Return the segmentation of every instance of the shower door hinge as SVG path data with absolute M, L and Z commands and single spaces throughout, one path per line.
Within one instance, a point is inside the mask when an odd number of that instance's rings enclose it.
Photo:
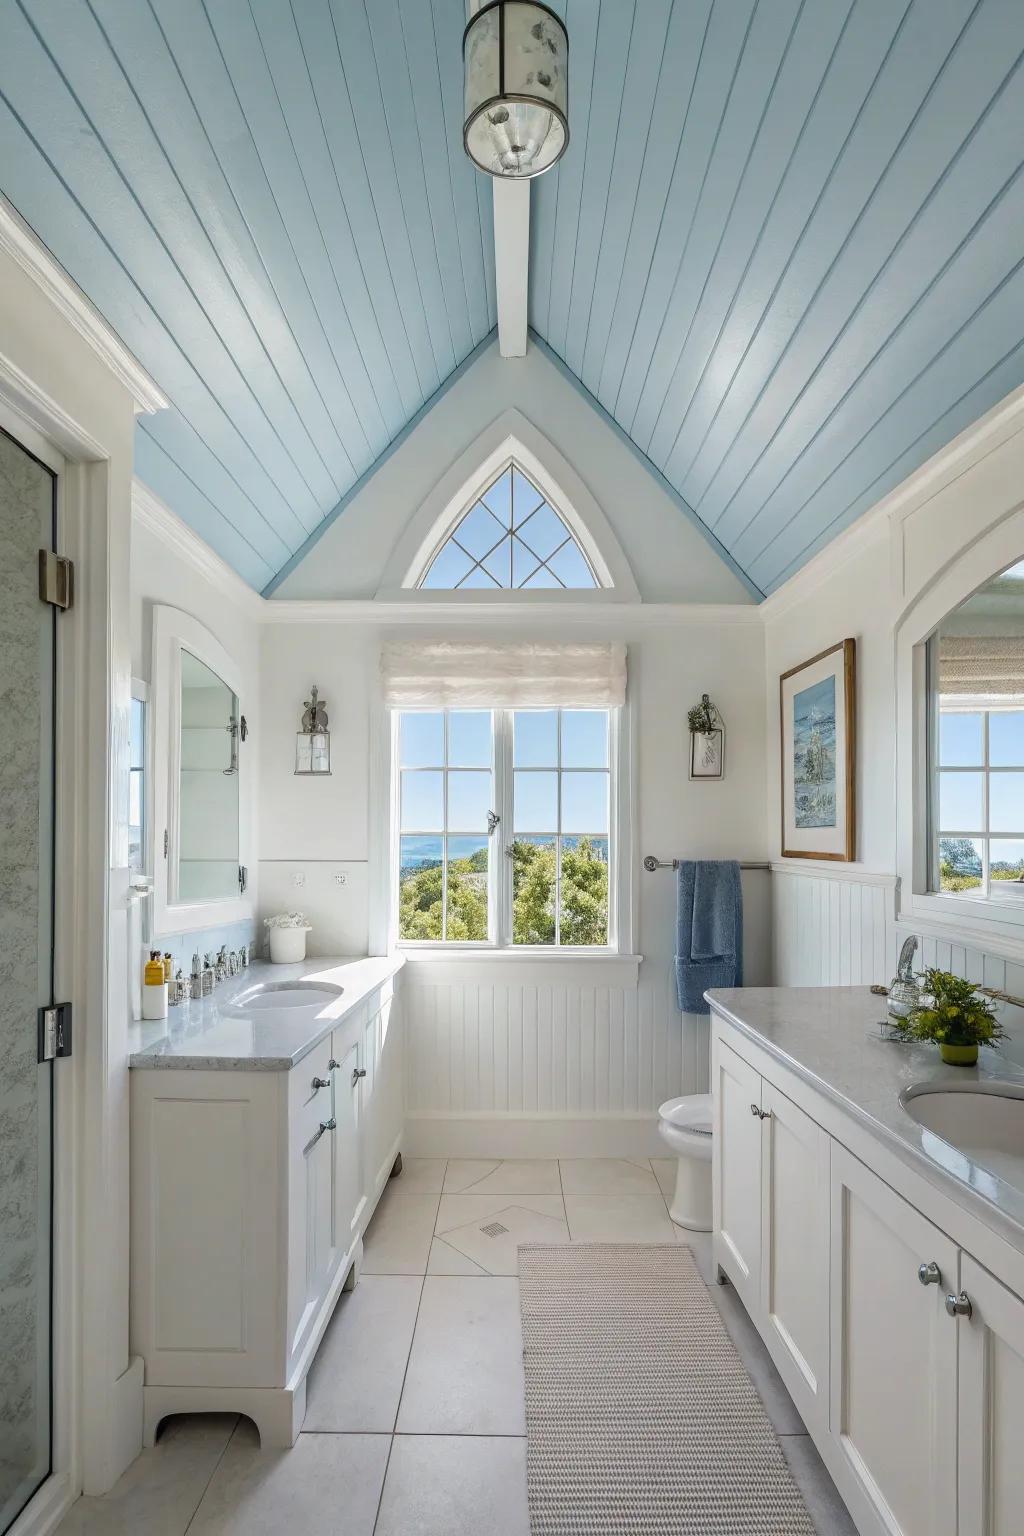
M 70 1057 L 72 1053 L 72 1010 L 70 1002 L 42 1007 L 38 1010 L 38 1061 L 42 1063 L 58 1058 Z
M 53 550 L 39 549 L 39 594 L 41 600 L 63 611 L 71 607 L 73 599 L 74 579 L 74 566 L 71 560 L 58 554 Z

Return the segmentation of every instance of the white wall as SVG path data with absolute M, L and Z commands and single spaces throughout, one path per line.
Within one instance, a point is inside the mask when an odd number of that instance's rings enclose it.
M 637 985 L 604 981 L 598 966 L 583 984 L 576 973 L 566 982 L 541 967 L 460 978 L 444 964 L 409 967 L 404 976 L 410 1022 L 408 1080 L 411 1147 L 493 1151 L 493 1117 L 638 1117 L 636 1150 L 654 1134 L 653 1113 L 662 1100 L 706 1083 L 708 1038 L 706 1020 L 680 1016 L 673 997 L 674 883 L 671 872 L 642 873 L 643 854 L 764 859 L 763 794 L 762 629 L 752 609 L 736 609 L 734 620 L 647 627 L 634 614 L 622 620 L 621 633 L 628 645 L 629 691 L 634 716 L 638 825 L 628 856 L 637 874 L 638 922 L 635 949 L 644 956 Z M 303 908 L 313 923 L 312 953 L 358 952 L 366 946 L 372 704 L 378 692 L 379 643 L 386 627 L 276 623 L 263 632 L 261 766 L 261 912 L 283 905 Z M 727 777 L 720 783 L 690 783 L 685 710 L 706 690 L 718 702 L 728 726 Z M 327 701 L 332 731 L 332 778 L 294 778 L 294 738 L 302 703 L 314 681 Z M 745 876 L 747 980 L 764 983 L 769 977 L 769 877 L 754 871 Z M 565 1152 L 579 1145 L 579 1127 L 549 1129 Z M 490 625 L 489 634 L 513 637 L 507 626 Z M 402 635 L 438 632 L 405 626 Z
M 904 615 L 942 580 L 956 582 L 957 569 L 986 532 L 1018 514 L 1024 465 L 1024 414 L 1021 402 L 1011 398 L 935 458 L 763 605 L 765 632 L 768 821 L 773 859 L 780 860 L 779 676 L 782 672 L 849 635 L 857 639 L 857 755 L 858 827 L 856 863 L 839 865 L 789 859 L 778 863 L 773 874 L 773 973 L 779 985 L 842 985 L 891 981 L 901 940 L 915 932 L 921 942 L 917 966 L 938 965 L 990 986 L 1024 996 L 1024 966 L 1019 955 L 989 931 L 960 929 L 955 921 L 930 924 L 908 916 L 913 897 L 899 882 L 898 825 L 909 809 L 898 802 L 897 753 L 909 751 L 909 726 L 897 718 L 896 633 Z M 1024 1061 L 1024 1011 L 1003 1005 L 1003 1020 L 1014 1036 L 1007 1053 Z
M 350 597 L 373 597 L 384 582 L 392 554 L 410 521 L 459 458 L 506 409 L 516 408 L 564 454 L 602 509 L 631 564 L 640 596 L 647 601 L 698 602 L 751 602 L 747 588 L 632 451 L 550 359 L 532 341 L 524 359 L 501 359 L 496 343 L 481 354 L 358 493 L 273 595 L 278 599 Z

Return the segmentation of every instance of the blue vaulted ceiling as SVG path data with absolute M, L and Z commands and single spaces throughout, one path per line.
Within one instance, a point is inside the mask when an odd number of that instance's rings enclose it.
M 571 40 L 570 148 L 561 165 L 533 185 L 529 322 L 761 591 L 769 591 L 952 436 L 1024 379 L 1024 3 L 1000 0 L 561 0 Z M 174 408 L 139 422 L 138 473 L 255 587 L 266 586 L 496 324 L 490 188 L 461 151 L 461 0 L 0 0 L 0 187 L 162 386 Z

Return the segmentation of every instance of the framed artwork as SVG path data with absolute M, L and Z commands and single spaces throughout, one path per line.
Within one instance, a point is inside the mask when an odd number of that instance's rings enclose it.
M 782 819 L 782 856 L 853 862 L 856 856 L 855 786 L 855 639 L 846 639 L 780 676 L 780 716 Z
M 716 780 L 724 778 L 724 728 L 715 728 L 709 731 L 691 732 L 690 775 L 691 780 Z

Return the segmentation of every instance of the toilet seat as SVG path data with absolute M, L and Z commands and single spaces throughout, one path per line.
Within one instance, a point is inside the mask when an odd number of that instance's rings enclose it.
M 710 1231 L 712 1226 L 712 1189 L 711 1168 L 713 1144 L 712 1099 L 711 1094 L 694 1094 L 668 1100 L 659 1107 L 659 1136 L 677 1160 L 676 1183 L 669 1209 L 670 1217 L 676 1225 L 689 1230 Z
M 712 1133 L 712 1095 L 708 1093 L 683 1096 L 666 1101 L 659 1108 L 659 1116 L 661 1120 L 678 1129 L 710 1137 Z

